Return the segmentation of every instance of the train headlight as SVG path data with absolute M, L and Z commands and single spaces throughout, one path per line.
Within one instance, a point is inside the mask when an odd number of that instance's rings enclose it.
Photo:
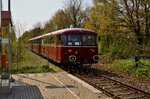
M 94 55 L 93 58 L 94 61 L 98 61 L 99 57 L 98 55 Z
M 76 61 L 76 56 L 74 55 L 70 55 L 69 57 L 69 61 L 73 62 Z

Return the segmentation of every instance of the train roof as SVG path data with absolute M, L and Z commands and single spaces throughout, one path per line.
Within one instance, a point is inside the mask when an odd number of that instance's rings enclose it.
M 67 29 L 63 29 L 52 32 L 44 34 L 40 36 L 35 37 L 28 40 L 30 41 L 43 38 L 48 36 L 55 35 L 68 34 L 86 34 L 84 35 L 88 34 L 92 34 L 94 35 L 98 34 L 94 31 L 89 29 L 77 28 L 65 28 Z

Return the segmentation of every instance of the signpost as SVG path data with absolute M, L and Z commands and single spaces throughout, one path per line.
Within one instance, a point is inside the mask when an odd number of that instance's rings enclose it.
M 8 44 L 9 42 L 8 38 L 5 38 L 1 39 L 0 37 L 0 44 Z

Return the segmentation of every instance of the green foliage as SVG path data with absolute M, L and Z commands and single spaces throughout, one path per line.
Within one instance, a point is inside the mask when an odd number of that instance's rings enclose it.
M 21 50 L 22 50 L 20 55 L 21 59 L 15 60 L 14 59 L 13 66 L 13 73 L 30 73 L 45 72 L 56 72 L 60 70 L 59 68 L 53 65 L 49 65 L 49 63 L 45 60 L 43 59 L 39 56 L 33 53 L 24 47 L 22 45 Z
M 52 18 L 51 20 L 51 24 L 52 22 L 53 24 L 55 28 L 55 29 L 59 29 L 68 28 L 70 27 L 71 23 L 69 16 L 62 10 L 58 10 Z
M 55 70 L 49 67 L 49 65 L 44 65 L 42 66 L 24 66 L 19 68 L 18 71 L 15 67 L 13 70 L 14 73 L 35 73 L 48 72 L 57 72 Z
M 115 68 L 123 72 L 125 72 L 131 75 L 135 75 L 139 77 L 143 77 L 147 79 L 150 79 L 150 60 L 141 60 L 138 62 L 137 63 L 138 66 L 136 66 L 136 64 L 134 60 L 117 60 L 113 62 L 111 63 L 113 64 L 107 65 L 111 68 Z
M 42 68 L 43 72 L 57 72 L 55 70 L 49 67 L 49 65 L 43 65 Z
M 92 7 L 90 11 L 89 16 L 86 22 L 85 23 L 84 28 L 87 28 L 93 30 L 98 31 L 100 27 L 100 18 L 99 14 L 101 14 L 97 11 L 99 11 L 98 7 Z
M 140 60 L 137 64 L 138 66 L 136 72 L 137 76 L 146 77 L 148 77 L 150 80 L 150 60 Z
M 110 66 L 116 68 L 117 68 L 122 71 L 127 72 L 131 74 L 135 69 L 135 68 L 134 64 L 135 66 L 134 62 L 135 64 L 134 60 L 116 60 L 115 62 L 114 60 Z
M 124 54 L 126 53 L 124 52 L 125 50 L 128 46 L 129 45 L 125 44 L 127 43 L 122 40 L 117 40 L 115 41 L 111 44 L 109 53 L 111 53 L 111 57 L 113 57 L 115 59 L 121 59 L 129 57 L 128 56 Z
M 102 60 L 109 62 L 116 59 L 123 59 L 132 57 L 136 55 L 150 55 L 149 48 L 150 48 L 149 35 L 150 31 L 148 28 L 149 15 L 148 13 L 150 12 L 148 0 L 143 1 L 138 3 L 138 4 L 140 8 L 136 8 L 135 4 L 132 5 L 132 3 L 137 3 L 124 0 L 118 0 L 120 1 L 114 0 L 107 1 L 99 0 L 94 0 L 94 6 L 92 7 L 91 8 L 89 16 L 87 22 L 86 20 L 85 28 L 93 29 L 94 30 L 98 32 L 99 36 L 101 36 L 101 40 L 98 44 L 99 48 L 99 53 L 103 59 Z M 137 18 L 145 19 L 145 23 L 144 25 L 140 24 L 144 22 L 143 20 L 137 20 L 133 18 Z M 143 2 L 145 5 L 141 6 Z M 130 10 L 130 13 L 128 13 L 128 10 Z M 141 13 L 136 15 L 135 13 Z M 139 45 L 142 43 L 144 45 Z M 128 7 L 129 9 L 125 8 Z M 132 6 L 134 7 L 129 7 Z
M 125 59 L 133 56 L 135 52 L 134 49 L 135 49 L 134 46 L 129 46 L 128 42 L 121 38 L 116 38 L 110 39 L 110 37 L 106 36 L 104 37 L 102 37 L 101 41 L 99 43 L 99 54 L 103 56 L 100 56 L 107 60 L 110 59 L 110 61 L 117 59 Z

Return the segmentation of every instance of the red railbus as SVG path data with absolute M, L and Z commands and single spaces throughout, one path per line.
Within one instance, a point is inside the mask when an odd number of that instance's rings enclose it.
M 97 37 L 97 33 L 95 31 L 87 29 L 77 28 L 66 28 L 68 29 L 63 29 L 52 32 L 36 37 L 29 39 L 30 45 L 31 50 L 36 53 L 43 56 L 48 58 L 59 63 L 64 64 L 88 64 L 97 63 L 98 61 L 98 47 L 96 41 Z

